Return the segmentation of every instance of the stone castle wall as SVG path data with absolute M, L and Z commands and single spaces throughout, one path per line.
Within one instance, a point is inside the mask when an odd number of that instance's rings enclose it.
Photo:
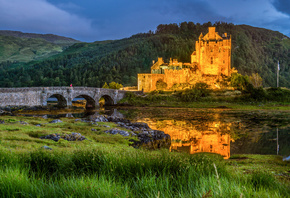
M 226 33 L 221 37 L 215 32 L 215 28 L 209 28 L 209 33 L 203 37 L 201 35 L 195 45 L 196 51 L 192 54 L 191 58 L 192 64 L 194 60 L 199 64 L 199 68 L 203 74 L 208 75 L 220 75 L 222 74 L 226 76 L 230 76 L 231 54 L 231 37 L 228 37 Z
M 229 76 L 231 72 L 231 37 L 225 33 L 221 36 L 215 31 L 215 27 L 209 27 L 209 32 L 204 36 L 201 34 L 198 41 L 196 41 L 195 48 L 196 50 L 192 53 L 191 58 L 191 63 L 184 63 L 178 62 L 175 58 L 173 62 L 171 58 L 169 63 L 164 63 L 162 58 L 158 58 L 158 60 L 151 68 L 151 74 L 138 74 L 138 90 L 148 92 L 156 90 L 156 81 L 161 80 L 167 84 L 167 86 L 165 89 L 169 89 L 175 84 L 188 84 L 192 85 L 198 82 L 204 82 L 208 84 L 210 88 L 220 88 L 216 83 L 217 80 L 222 78 L 222 76 Z
M 188 69 L 184 69 L 180 70 L 165 70 L 165 73 L 164 82 L 167 83 L 167 88 L 171 88 L 174 84 L 178 84 L 187 83 L 189 79 L 190 75 L 190 70 Z
M 156 90 L 156 83 L 159 79 L 160 80 L 164 81 L 165 77 L 165 75 L 163 74 L 138 74 L 138 90 L 140 91 L 149 92 L 155 90 Z

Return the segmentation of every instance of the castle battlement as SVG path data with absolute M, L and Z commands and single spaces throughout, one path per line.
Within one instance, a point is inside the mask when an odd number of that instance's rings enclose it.
M 184 63 L 180 62 L 176 59 L 170 59 L 169 63 L 164 63 L 163 58 L 158 58 L 158 61 L 152 65 L 151 70 L 151 74 L 145 75 L 146 74 L 138 75 L 138 90 L 142 90 L 148 92 L 155 90 L 157 81 L 162 81 L 168 85 L 166 89 L 170 89 L 173 84 L 184 83 L 192 84 L 196 83 L 196 79 L 205 81 L 207 83 L 212 87 L 217 87 L 211 84 L 217 79 L 218 79 L 222 76 L 229 76 L 231 69 L 231 36 L 226 33 L 224 33 L 220 36 L 216 31 L 215 27 L 209 27 L 207 35 L 200 34 L 199 38 L 195 44 L 195 51 L 191 55 L 191 63 Z M 212 79 L 209 82 L 208 79 L 200 79 L 200 75 L 196 76 L 198 74 L 207 76 L 211 76 Z M 147 75 L 152 75 L 154 74 L 158 74 L 158 76 L 155 75 L 151 77 Z M 146 76 L 147 80 L 143 77 Z

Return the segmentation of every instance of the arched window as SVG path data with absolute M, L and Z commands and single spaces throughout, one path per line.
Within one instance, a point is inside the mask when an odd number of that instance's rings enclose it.
M 211 64 L 213 64 L 213 57 L 211 57 Z

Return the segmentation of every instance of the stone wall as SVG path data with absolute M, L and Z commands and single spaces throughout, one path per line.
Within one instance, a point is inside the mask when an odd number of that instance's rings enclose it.
M 220 87 L 216 82 L 224 76 L 229 76 L 231 73 L 231 36 L 228 36 L 226 32 L 221 36 L 215 31 L 215 27 L 209 27 L 209 32 L 204 36 L 201 34 L 198 41 L 196 41 L 195 48 L 196 50 L 192 53 L 191 58 L 191 63 L 183 63 L 179 62 L 175 59 L 170 59 L 170 63 L 164 63 L 163 58 L 158 58 L 158 60 L 151 68 L 151 74 L 138 74 L 138 90 L 141 91 L 148 92 L 156 90 L 156 82 L 159 80 L 163 80 L 168 86 L 163 90 L 169 90 L 175 84 L 181 89 L 189 87 L 185 84 L 192 85 L 198 82 L 203 82 L 208 84 L 210 88 L 216 89 Z
M 138 74 L 138 90 L 140 91 L 149 92 L 153 90 L 156 90 L 156 82 L 159 80 L 163 80 L 164 82 L 165 76 L 164 74 Z
M 223 37 L 219 36 L 217 32 L 215 32 L 215 27 L 209 27 L 209 33 L 204 36 L 200 36 L 198 41 L 196 41 L 195 47 L 196 49 L 191 56 L 191 62 L 195 61 L 199 64 L 199 68 L 203 74 L 208 75 L 220 75 L 222 74 L 228 76 L 230 75 L 231 61 L 231 37 L 224 33 Z
M 52 96 L 56 97 L 60 106 L 71 106 L 74 98 L 79 96 L 84 98 L 87 100 L 87 104 L 91 107 L 95 107 L 99 106 L 99 98 L 104 97 L 106 101 L 106 104 L 110 104 L 112 105 L 117 104 L 118 101 L 125 97 L 126 91 L 109 89 L 98 88 L 88 87 L 32 87 L 30 88 L 0 88 L 0 107 L 11 106 L 47 106 L 47 99 Z
M 24 106 L 22 105 L 29 106 L 42 106 L 41 95 L 42 90 L 39 88 L 0 88 L 0 105 L 1 107 L 6 106 Z

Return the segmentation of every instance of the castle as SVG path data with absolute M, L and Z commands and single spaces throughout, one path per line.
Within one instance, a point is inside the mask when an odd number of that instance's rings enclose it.
M 208 32 L 205 36 L 201 33 L 198 40 L 195 45 L 195 50 L 191 56 L 191 63 L 184 63 L 180 62 L 176 59 L 170 59 L 169 63 L 164 63 L 163 58 L 158 58 L 158 61 L 153 63 L 150 74 L 138 74 L 138 90 L 148 92 L 158 89 L 159 90 L 173 90 L 182 89 L 199 82 L 205 82 L 212 88 L 219 88 L 218 81 L 222 79 L 222 78 L 231 74 L 231 36 L 225 33 L 221 36 L 215 31 L 215 27 L 209 27 Z

